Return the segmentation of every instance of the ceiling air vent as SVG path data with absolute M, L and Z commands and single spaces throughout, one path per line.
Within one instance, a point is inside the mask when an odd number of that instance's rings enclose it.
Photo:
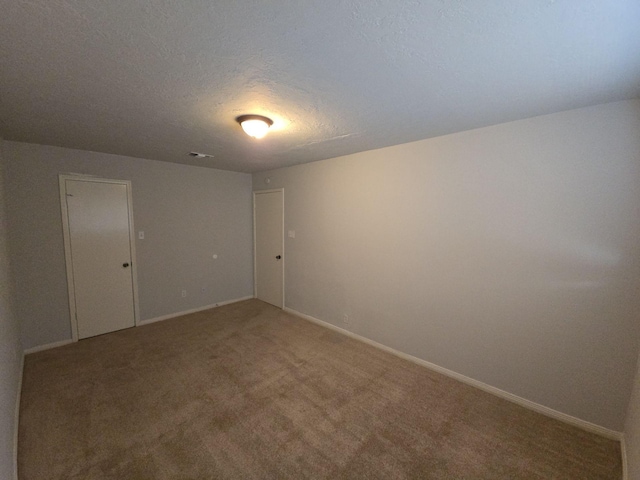
M 189 152 L 188 155 L 195 158 L 212 158 L 215 156 L 213 155 L 196 152 Z

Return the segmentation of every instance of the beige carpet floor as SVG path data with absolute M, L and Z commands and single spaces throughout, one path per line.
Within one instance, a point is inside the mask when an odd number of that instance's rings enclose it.
M 207 311 L 94 338 L 26 357 L 19 429 L 19 475 L 21 480 L 72 479 L 404 479 L 621 479 L 620 444 L 558 422 L 296 317 L 257 300 L 250 300 Z

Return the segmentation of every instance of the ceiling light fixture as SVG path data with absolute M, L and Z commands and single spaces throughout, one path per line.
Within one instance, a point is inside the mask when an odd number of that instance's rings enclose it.
M 241 126 L 244 131 L 250 136 L 257 139 L 263 138 L 266 134 L 271 125 L 273 125 L 273 121 L 266 117 L 258 115 L 243 115 L 236 118 L 236 120 Z

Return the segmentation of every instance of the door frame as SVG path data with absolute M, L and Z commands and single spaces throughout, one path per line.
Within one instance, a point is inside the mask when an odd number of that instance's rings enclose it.
M 117 184 L 126 186 L 127 196 L 129 223 L 129 240 L 131 256 L 131 268 L 134 309 L 134 326 L 138 326 L 140 317 L 139 308 L 137 277 L 137 264 L 135 246 L 135 233 L 133 219 L 133 209 L 131 181 L 127 180 L 106 179 L 89 175 L 67 174 L 59 174 L 59 183 L 65 258 L 66 266 L 70 321 L 73 341 L 78 342 L 78 328 L 76 315 L 75 294 L 69 225 L 69 214 L 66 199 L 66 180 L 84 181 L 88 182 Z
M 285 264 L 286 260 L 285 249 L 285 195 L 284 188 L 279 188 L 275 189 L 270 189 L 253 191 L 253 253 L 254 275 L 254 298 L 257 298 L 257 262 L 256 255 L 257 251 L 256 246 L 256 195 L 280 192 L 282 193 L 282 230 L 281 234 L 282 242 L 282 302 L 283 310 L 286 306 L 285 301 Z

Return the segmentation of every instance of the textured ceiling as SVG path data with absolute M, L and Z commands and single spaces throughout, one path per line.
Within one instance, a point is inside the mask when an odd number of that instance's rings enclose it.
M 508 121 L 640 95 L 640 2 L 636 0 L 413 0 L 337 0 L 333 2 L 310 0 L 190 0 L 114 1 L 94 0 L 0 0 L 0 138 L 54 145 L 247 172 L 307 162 Z M 270 116 L 276 123 L 267 137 L 259 141 L 248 138 L 233 119 L 248 112 Z M 194 159 L 185 155 L 192 150 L 215 155 L 214 159 Z

